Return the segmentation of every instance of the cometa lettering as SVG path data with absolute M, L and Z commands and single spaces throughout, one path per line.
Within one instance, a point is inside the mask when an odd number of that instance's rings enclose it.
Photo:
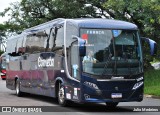
M 47 59 L 42 59 L 40 56 L 38 59 L 38 67 L 54 67 L 54 58 L 51 58 L 51 57 Z

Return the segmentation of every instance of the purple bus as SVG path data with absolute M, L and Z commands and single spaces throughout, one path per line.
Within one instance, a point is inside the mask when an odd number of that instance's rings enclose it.
M 19 35 L 8 39 L 7 43 L 6 70 L 7 70 L 6 83 L 7 89 L 16 90 L 17 96 L 21 96 L 25 93 L 29 93 L 57 98 L 60 105 L 64 106 L 68 105 L 70 101 L 75 102 L 84 103 L 89 102 L 106 103 L 107 106 L 114 107 L 120 102 L 142 101 L 143 99 L 144 75 L 141 39 L 136 25 L 128 22 L 116 20 L 104 19 L 88 19 L 83 18 L 79 19 L 56 19 L 25 30 Z M 155 53 L 156 43 L 149 39 L 145 39 L 150 45 L 152 55 Z

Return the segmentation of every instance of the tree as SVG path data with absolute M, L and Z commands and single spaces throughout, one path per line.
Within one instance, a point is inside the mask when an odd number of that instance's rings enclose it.
M 107 12 L 112 18 L 117 19 L 125 20 L 136 24 L 140 30 L 141 34 L 141 35 L 151 37 L 152 39 L 159 40 L 160 36 L 159 37 L 160 31 L 159 32 L 160 26 L 160 1 L 158 0 L 129 0 L 131 1 L 125 0 L 107 0 L 103 6 L 104 6 Z
M 150 37 L 158 40 L 160 32 L 159 30 L 160 24 L 160 1 L 158 0 L 129 0 L 131 1 L 125 0 L 23 0 L 20 2 L 16 2 L 11 4 L 11 6 L 7 8 L 2 12 L 0 14 L 2 16 L 4 16 L 8 14 L 11 18 L 7 21 L 5 25 L 7 26 L 9 31 L 14 32 L 18 32 L 23 30 L 23 29 L 31 27 L 39 24 L 44 22 L 52 20 L 56 18 L 71 18 L 92 17 L 104 17 L 108 18 L 108 17 L 116 19 L 125 20 L 134 23 L 139 27 L 141 34 L 141 35 Z
M 26 28 L 28 28 L 57 18 L 72 18 L 91 17 L 100 17 L 99 13 L 97 13 L 97 7 L 95 6 L 101 7 L 101 6 L 98 0 L 94 0 L 91 2 L 94 2 L 89 4 L 91 5 L 86 5 L 92 0 L 87 1 L 83 0 L 22 0 L 19 4 L 19 2 L 12 3 L 10 7 L 6 8 L 5 11 L 0 13 L 1 16 L 5 16 L 8 12 L 11 18 L 6 22 L 6 26 L 7 24 L 9 28 L 10 27 L 9 31 L 12 32 L 19 32 Z

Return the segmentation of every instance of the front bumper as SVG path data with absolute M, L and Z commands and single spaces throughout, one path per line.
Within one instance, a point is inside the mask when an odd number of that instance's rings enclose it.
M 133 101 L 138 102 L 139 102 L 143 100 L 143 94 L 141 94 L 136 97 L 133 96 L 128 98 L 122 98 L 120 99 L 116 98 L 118 99 L 114 99 L 108 98 L 109 99 L 101 98 L 96 97 L 98 98 L 95 97 L 92 97 L 92 96 L 88 98 L 86 98 L 81 102 L 95 102 L 99 103 L 108 102 L 135 102 Z M 90 96 L 89 94 L 88 96 Z
M 135 90 L 117 91 L 111 90 L 113 91 L 102 91 L 98 90 L 100 91 L 92 90 L 86 90 L 82 93 L 81 97 L 82 95 L 82 101 L 85 102 L 130 102 L 135 101 L 139 102 L 143 100 L 143 86 L 139 87 L 139 88 Z M 113 98 L 112 95 L 113 93 L 118 94 L 122 94 L 122 97 Z

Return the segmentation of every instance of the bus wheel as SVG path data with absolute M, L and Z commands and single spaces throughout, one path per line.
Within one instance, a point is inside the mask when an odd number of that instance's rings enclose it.
M 65 98 L 65 90 L 64 86 L 60 86 L 59 90 L 58 91 L 58 101 L 61 106 L 67 106 L 68 104 L 68 102 Z
M 2 80 L 7 80 L 4 78 L 2 78 Z
M 22 96 L 22 92 L 20 90 L 20 83 L 18 79 L 16 81 L 16 94 L 18 97 Z
M 106 102 L 106 106 L 109 108 L 115 108 L 118 104 L 118 102 Z

